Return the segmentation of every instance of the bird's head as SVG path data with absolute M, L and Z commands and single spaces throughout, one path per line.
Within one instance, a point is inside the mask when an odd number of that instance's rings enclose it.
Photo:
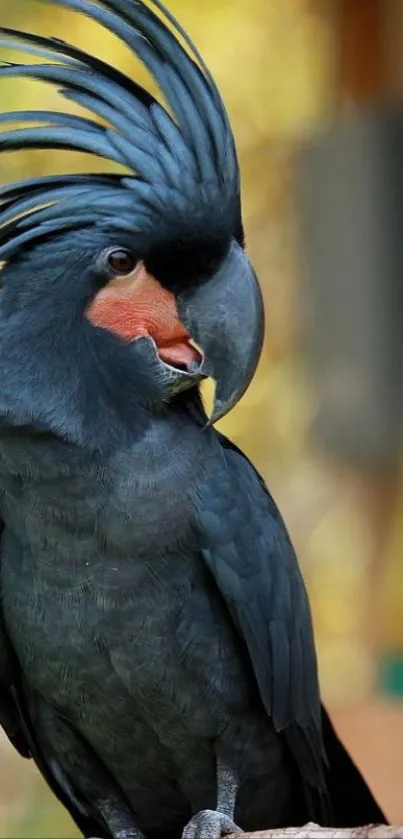
M 93 174 L 35 178 L 0 189 L 0 258 L 5 264 L 2 272 L 3 290 L 0 305 L 4 318 L 17 318 L 21 330 L 36 320 L 44 331 L 52 322 L 60 331 L 79 328 L 109 342 L 112 336 L 131 358 L 133 369 L 159 379 L 165 401 L 173 394 L 197 384 L 203 377 L 212 377 L 217 385 L 212 421 L 226 414 L 243 395 L 257 366 L 263 337 L 263 310 L 259 286 L 244 249 L 237 156 L 228 117 L 214 81 L 193 44 L 159 0 L 96 0 L 47 0 L 89 16 L 127 43 L 157 81 L 168 108 L 163 107 L 152 95 L 114 67 L 62 41 L 6 29 L 0 30 L 0 44 L 44 57 L 45 63 L 2 65 L 0 77 L 24 76 L 59 85 L 61 95 L 90 112 L 86 117 L 51 111 L 24 111 L 0 116 L 0 123 L 25 122 L 26 127 L 0 133 L 0 151 L 36 148 L 81 150 L 123 164 L 128 174 Z

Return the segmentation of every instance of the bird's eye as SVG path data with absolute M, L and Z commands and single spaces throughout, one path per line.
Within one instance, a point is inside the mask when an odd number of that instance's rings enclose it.
M 109 269 L 116 275 L 121 275 L 123 276 L 131 273 L 134 269 L 137 263 L 137 261 L 130 250 L 122 248 L 117 248 L 110 250 L 106 257 L 106 262 Z

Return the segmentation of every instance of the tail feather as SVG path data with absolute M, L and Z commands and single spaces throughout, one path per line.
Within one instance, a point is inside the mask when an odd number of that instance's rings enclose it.
M 336 827 L 353 827 L 371 824 L 388 824 L 387 819 L 375 799 L 369 787 L 339 738 L 325 709 L 322 706 L 322 722 L 324 743 L 329 763 L 326 769 L 326 781 L 332 804 Z

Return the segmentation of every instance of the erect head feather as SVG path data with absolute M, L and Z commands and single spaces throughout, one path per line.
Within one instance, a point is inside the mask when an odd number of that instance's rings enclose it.
M 4 28 L 0 29 L 0 45 L 38 56 L 53 63 L 5 64 L 0 67 L 0 78 L 27 77 L 58 85 L 62 96 L 87 109 L 96 118 L 85 118 L 58 111 L 23 111 L 0 115 L 0 124 L 21 121 L 27 127 L 0 132 L 0 151 L 14 151 L 29 148 L 67 149 L 88 152 L 125 166 L 129 174 L 97 174 L 45 177 L 22 181 L 0 189 L 0 260 L 8 260 L 40 239 L 78 228 L 93 226 L 143 233 L 164 256 L 177 242 L 180 248 L 192 247 L 199 239 L 216 244 L 219 250 L 227 246 L 232 238 L 242 240 L 239 171 L 234 141 L 228 117 L 214 80 L 187 34 L 159 0 L 111 0 L 44 0 L 88 16 L 124 41 L 142 62 L 157 82 L 168 108 L 159 103 L 149 92 L 121 72 L 87 53 L 60 40 Z

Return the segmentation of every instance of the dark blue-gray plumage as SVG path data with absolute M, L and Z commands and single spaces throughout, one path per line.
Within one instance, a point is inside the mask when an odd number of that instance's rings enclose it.
M 0 151 L 37 148 L 84 150 L 126 166 L 126 175 L 71 175 L 27 180 L 0 189 L 0 259 L 4 260 L 0 304 L 0 509 L 1 513 L 0 720 L 17 750 L 33 759 L 86 836 L 169 839 L 221 836 L 238 826 L 249 829 L 317 821 L 340 824 L 382 821 L 382 814 L 321 709 L 311 619 L 304 585 L 285 526 L 265 485 L 243 455 L 210 425 L 238 401 L 251 379 L 259 357 L 263 331 L 262 303 L 256 278 L 244 251 L 238 163 L 231 128 L 215 83 L 188 36 L 157 0 L 48 0 L 92 17 L 127 43 L 155 77 L 170 109 L 164 109 L 148 92 L 111 66 L 61 41 L 2 28 L 0 43 L 54 63 L 1 66 L 0 77 L 26 76 L 59 85 L 62 95 L 93 113 L 93 119 L 46 111 L 2 115 L 0 123 L 25 122 L 28 127 L 0 132 Z M 191 349 L 183 330 L 175 351 L 193 363 L 172 363 L 172 335 L 165 348 L 158 323 L 128 335 L 128 325 L 144 304 L 144 289 L 170 313 L 175 327 L 182 323 L 200 347 Z M 215 406 L 210 424 L 200 401 L 198 382 L 207 374 L 216 380 Z M 125 304 L 124 332 L 107 324 L 114 306 Z

